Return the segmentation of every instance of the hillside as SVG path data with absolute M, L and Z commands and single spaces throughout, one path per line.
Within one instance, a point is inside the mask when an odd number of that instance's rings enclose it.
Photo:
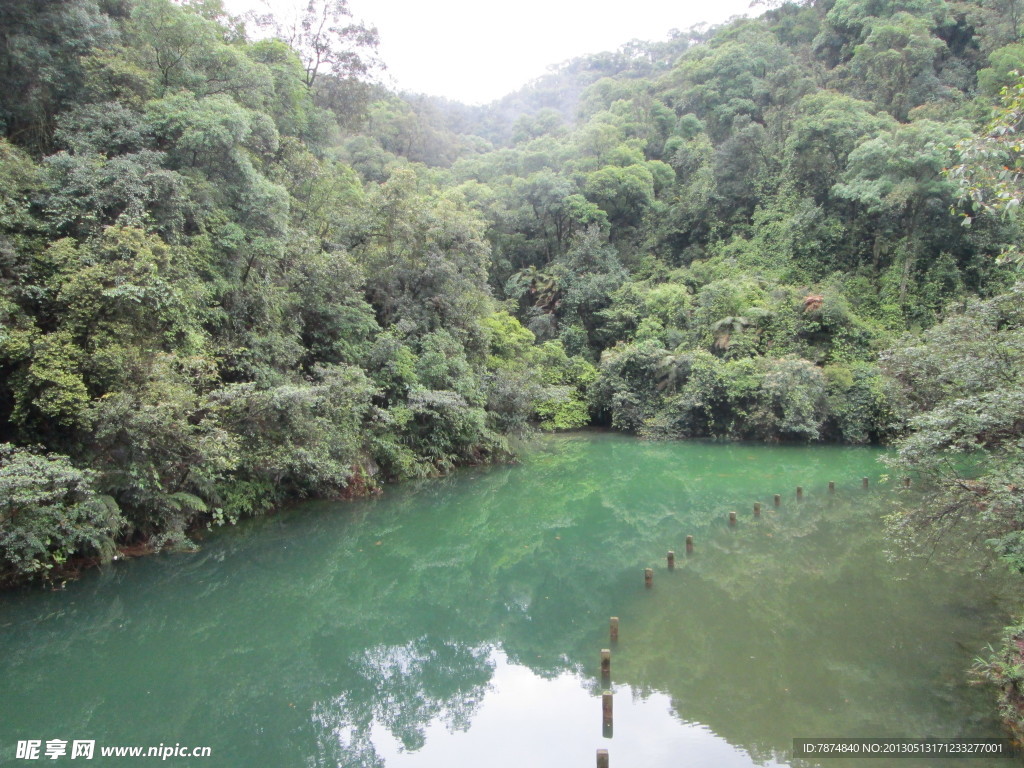
M 706 437 L 784 441 L 900 442 L 900 472 L 916 471 L 960 512 L 991 501 L 984 536 L 1007 536 L 1001 551 L 1015 552 L 1021 500 L 975 478 L 974 493 L 952 499 L 947 451 L 984 454 L 998 472 L 1013 474 L 1020 432 L 1019 373 L 1018 315 L 1013 298 L 1016 182 L 1017 147 L 994 138 L 1016 129 L 1014 70 L 1024 68 L 1017 0 L 843 0 L 781 5 L 762 16 L 574 60 L 487 108 L 388 92 L 371 80 L 376 33 L 349 20 L 344 2 L 325 5 L 334 22 L 255 38 L 213 0 L 13 0 L 0 7 L 0 180 L 0 575 L 7 580 L 50 576 L 82 558 L 106 558 L 118 547 L 186 546 L 189 529 L 262 513 L 297 497 L 363 495 L 385 482 L 444 473 L 459 465 L 511 458 L 511 440 L 535 430 L 604 425 L 649 437 Z M 935 421 L 938 408 L 962 413 L 966 397 L 990 420 L 978 428 Z M 964 379 L 964 364 L 993 373 Z M 986 126 L 1006 86 L 1004 110 Z

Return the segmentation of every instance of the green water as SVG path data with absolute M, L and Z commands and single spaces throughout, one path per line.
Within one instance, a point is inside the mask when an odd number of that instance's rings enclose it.
M 789 759 L 795 737 L 989 737 L 1002 735 L 993 717 L 992 692 L 967 685 L 964 671 L 988 643 L 995 643 L 1015 604 L 996 579 L 888 557 L 877 521 L 896 491 L 861 491 L 861 476 L 881 477 L 877 450 L 644 442 L 607 433 L 547 437 L 518 465 L 465 471 L 448 478 L 389 489 L 379 498 L 353 503 L 317 503 L 209 535 L 197 553 L 148 557 L 88 574 L 59 592 L 0 594 L 0 764 L 32 764 L 14 757 L 19 739 L 95 740 L 98 745 L 209 745 L 212 758 L 166 760 L 167 765 L 250 766 L 444 766 L 592 766 L 597 748 L 608 748 L 614 767 L 814 765 Z M 614 731 L 602 732 L 598 651 L 608 645 L 608 617 L 620 616 L 620 641 L 613 649 Z M 161 762 L 154 758 L 101 759 L 87 764 L 129 765 Z M 685 535 L 697 538 L 694 556 L 684 556 Z M 644 588 L 643 567 L 655 568 L 653 588 Z M 678 552 L 674 572 L 664 565 L 668 549 Z M 757 499 L 765 509 L 759 522 L 750 513 Z M 729 510 L 740 513 L 735 530 L 726 524 Z M 803 503 L 793 498 L 796 485 L 807 488 Z M 1017 764 L 975 759 L 970 766 Z M 773 493 L 783 494 L 782 509 L 772 509 Z M 836 497 L 825 493 L 829 479 L 838 484 Z M 822 760 L 835 768 L 853 762 Z

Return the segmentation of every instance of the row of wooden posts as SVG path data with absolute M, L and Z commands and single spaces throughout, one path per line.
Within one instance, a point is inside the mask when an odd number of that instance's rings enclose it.
M 604 735 L 610 737 L 612 731 L 613 717 L 612 693 L 610 689 L 611 667 L 611 649 L 607 648 L 600 651 L 600 664 L 602 683 L 605 687 L 602 696 L 602 723 Z M 617 644 L 619 636 L 619 617 L 611 617 L 609 624 L 610 643 L 613 647 Z M 597 768 L 609 768 L 609 751 L 605 749 L 597 749 Z M 654 569 L 649 567 L 644 569 L 644 580 L 646 588 L 652 587 Z M 694 535 L 687 535 L 685 541 L 686 555 L 694 553 Z M 670 550 L 667 554 L 667 568 L 672 571 L 675 566 L 675 552 Z M 753 507 L 753 514 L 756 519 L 761 515 L 761 502 L 754 502 Z M 737 513 L 732 510 L 729 514 L 729 526 L 737 525 Z M 781 507 L 781 494 L 774 494 L 773 501 L 775 509 Z M 796 500 L 803 500 L 803 486 L 796 486 Z M 905 489 L 911 487 L 911 477 L 903 477 L 902 484 Z M 831 480 L 828 484 L 828 492 L 833 495 L 836 491 L 836 484 Z M 868 488 L 870 484 L 869 477 L 862 477 L 862 488 Z

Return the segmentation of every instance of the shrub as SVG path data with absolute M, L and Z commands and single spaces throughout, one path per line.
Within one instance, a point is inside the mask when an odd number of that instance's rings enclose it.
M 3 443 L 0 451 L 0 579 L 45 577 L 64 564 L 74 555 L 97 555 L 107 559 L 113 552 L 113 537 L 124 524 L 118 509 L 111 497 L 98 494 L 93 487 L 96 477 L 94 472 L 77 468 L 63 455 L 38 453 Z

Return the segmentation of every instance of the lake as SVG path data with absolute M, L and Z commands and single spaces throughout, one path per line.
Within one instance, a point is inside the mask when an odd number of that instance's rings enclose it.
M 517 465 L 462 470 L 449 477 L 388 488 L 379 497 L 349 503 L 311 502 L 279 514 L 208 533 L 195 553 L 157 555 L 99 569 L 57 591 L 24 590 L 0 595 L 0 764 L 32 764 L 15 756 L 18 740 L 94 740 L 97 764 L 136 764 L 140 759 L 100 758 L 100 746 L 209 746 L 210 758 L 168 758 L 165 765 L 405 767 L 594 766 L 596 749 L 608 749 L 614 768 L 885 765 L 887 761 L 793 760 L 794 737 L 1001 737 L 992 690 L 967 684 L 967 669 L 998 637 L 1020 602 L 997 572 L 900 557 L 886 546 L 881 520 L 900 491 L 888 486 L 878 449 L 645 441 L 600 431 L 542 437 Z M 614 724 L 603 728 L 601 694 L 613 692 Z M 949 760 L 941 766 L 1015 765 L 1014 760 Z M 600 679 L 600 651 L 612 650 L 610 682 Z M 611 616 L 619 617 L 619 641 L 608 640 Z M 685 536 L 694 535 L 694 553 L 685 554 Z M 668 550 L 677 553 L 674 571 L 665 565 Z M 653 568 L 653 585 L 645 588 L 644 568 Z M 903 758 L 896 766 L 930 764 Z

